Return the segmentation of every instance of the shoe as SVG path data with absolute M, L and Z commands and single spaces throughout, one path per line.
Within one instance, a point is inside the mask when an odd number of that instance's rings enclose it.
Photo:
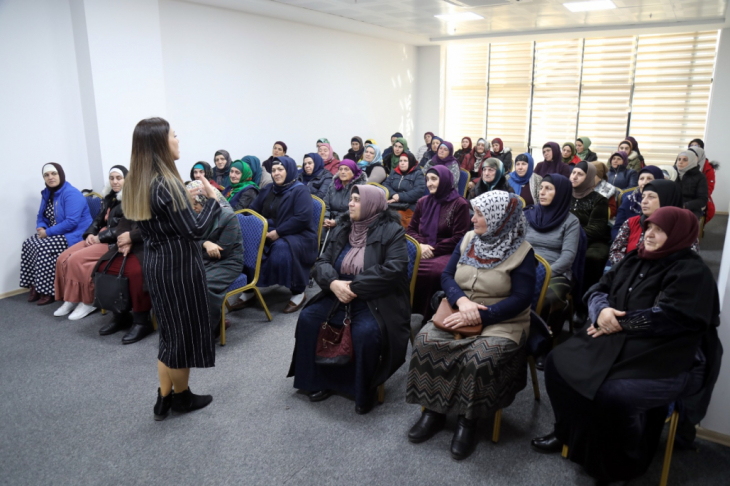
M 172 410 L 179 413 L 185 413 L 204 408 L 212 402 L 213 397 L 209 395 L 194 395 L 189 388 L 180 393 L 172 391 Z
M 52 296 L 48 295 L 38 294 L 39 298 L 36 305 L 41 306 L 51 304 L 55 302 L 55 298 Z
M 438 432 L 443 429 L 447 415 L 426 409 L 422 414 L 418 421 L 414 424 L 408 433 L 408 440 L 412 443 L 421 443 L 433 437 Z
M 36 290 L 34 286 L 30 286 L 29 291 L 29 295 L 27 301 L 28 302 L 34 302 L 41 298 L 39 294 Z
M 376 396 L 377 390 L 373 390 L 372 394 L 367 399 L 366 403 L 359 405 L 356 404 L 355 411 L 358 415 L 364 415 L 370 412 L 374 408 L 376 401 Z
M 544 453 L 556 453 L 562 451 L 563 445 L 556 437 L 554 431 L 546 436 L 536 438 L 531 441 L 531 445 L 533 449 L 539 452 Z
M 291 301 L 290 300 L 285 308 L 284 307 L 283 313 L 287 314 L 296 312 L 302 308 L 306 302 L 307 298 L 305 294 L 301 302 L 297 305 L 296 305 Z
M 477 424 L 477 419 L 467 419 L 462 414 L 458 418 L 457 427 L 452 440 L 451 447 L 451 456 L 456 460 L 462 460 L 470 456 L 473 452 L 476 446 Z
M 132 328 L 122 337 L 122 344 L 130 344 L 135 343 L 152 333 L 154 329 L 150 320 L 150 316 L 149 312 L 133 312 Z
M 132 322 L 131 315 L 127 313 L 122 314 L 114 313 L 112 322 L 103 327 L 99 330 L 99 334 L 103 336 L 113 334 L 121 330 L 129 328 Z
M 60 307 L 54 312 L 54 316 L 59 317 L 65 316 L 69 314 L 74 308 L 77 304 L 72 302 L 64 302 L 61 307 Z
M 330 397 L 333 393 L 331 390 L 323 390 L 319 391 L 313 392 L 309 394 L 309 398 L 310 402 L 317 402 L 325 400 Z
M 96 310 L 97 308 L 92 305 L 88 305 L 81 302 L 76 308 L 69 316 L 69 320 L 73 321 L 82 319 L 90 314 Z
M 158 388 L 158 395 L 156 403 L 154 407 L 154 420 L 159 421 L 164 420 L 168 415 L 172 404 L 173 394 L 172 390 L 167 396 L 162 397 L 161 393 L 160 388 Z
M 255 297 L 253 297 L 245 301 L 238 299 L 237 300 L 235 304 L 232 304 L 228 310 L 230 312 L 241 310 L 245 308 L 249 307 L 255 304 L 257 300 Z
M 546 358 L 546 355 L 542 354 L 544 355 L 537 356 L 535 359 L 535 368 L 541 371 L 544 371 L 545 362 Z

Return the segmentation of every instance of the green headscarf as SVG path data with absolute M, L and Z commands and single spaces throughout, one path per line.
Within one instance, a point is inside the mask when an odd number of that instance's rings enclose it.
M 390 167 L 392 171 L 398 166 L 400 155 L 396 156 L 393 151 L 391 155 Z M 403 154 L 409 151 L 407 142 L 403 137 L 397 138 L 393 145 L 400 142 L 403 147 Z
M 240 160 L 236 160 L 231 164 L 231 168 L 235 168 L 242 173 L 239 183 L 235 184 L 231 182 L 230 190 L 226 198 L 229 201 L 239 192 L 249 186 L 252 186 L 258 189 L 258 187 L 252 179 L 253 173 L 249 165 Z
M 572 163 L 573 158 L 576 154 L 576 148 L 574 144 L 570 142 L 563 143 L 563 147 L 568 146 L 571 148 L 571 156 L 567 159 L 563 157 L 562 159 L 565 164 L 569 164 Z
M 582 160 L 586 160 L 584 159 L 588 156 L 590 145 L 591 147 L 591 142 L 590 138 L 586 137 L 579 137 L 578 140 L 579 140 L 583 143 L 584 151 L 581 152 L 577 154 L 581 159 Z

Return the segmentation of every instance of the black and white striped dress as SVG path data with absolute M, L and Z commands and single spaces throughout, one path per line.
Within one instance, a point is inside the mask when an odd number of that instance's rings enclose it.
M 214 340 L 208 319 L 207 281 L 200 248 L 195 239 L 203 234 L 208 225 L 213 223 L 221 209 L 215 199 L 209 199 L 200 214 L 196 214 L 189 205 L 177 211 L 173 211 L 173 196 L 158 178 L 151 186 L 151 206 L 152 218 L 138 223 L 144 239 L 145 255 L 143 266 L 143 275 L 151 297 L 160 335 L 158 359 L 172 369 L 213 367 L 215 362 Z

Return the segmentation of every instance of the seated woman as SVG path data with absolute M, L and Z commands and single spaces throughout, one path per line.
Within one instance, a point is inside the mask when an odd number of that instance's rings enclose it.
M 240 160 L 236 160 L 231 165 L 229 174 L 231 185 L 224 190 L 224 195 L 230 206 L 234 212 L 244 209 L 247 209 L 259 194 L 259 189 L 253 180 L 253 174 L 249 165 Z
M 205 177 L 215 189 L 222 192 L 226 187 L 218 185 L 213 176 L 213 171 L 211 167 L 206 161 L 200 161 L 195 164 L 191 170 L 190 177 L 191 181 L 199 180 L 201 177 Z
M 605 163 L 599 162 L 591 162 L 596 169 L 596 185 L 594 190 L 608 200 L 610 211 L 611 209 L 611 219 L 616 218 L 617 212 L 617 203 L 616 199 L 620 191 L 614 186 L 608 182 L 608 169 Z
M 417 279 L 417 290 L 414 296 L 413 311 L 424 316 L 424 322 L 430 318 L 433 312 L 430 305 L 433 294 L 441 288 L 441 276 L 457 244 L 470 228 L 469 204 L 453 188 L 451 172 L 441 164 L 429 169 L 426 175 L 426 183 L 429 195 L 418 200 L 413 216 L 406 233 L 420 243 L 421 249 L 421 257 Z
M 353 160 L 357 162 L 363 159 L 364 151 L 363 139 L 357 136 L 353 136 L 351 140 L 351 148 L 347 152 L 344 159 Z
M 577 155 L 577 150 L 574 144 L 570 142 L 565 142 L 562 147 L 562 159 L 564 164 L 571 166 L 575 166 L 581 159 Z
M 524 199 L 526 207 L 532 206 L 538 202 L 542 177 L 534 172 L 534 162 L 532 156 L 528 153 L 524 153 L 517 156 L 515 160 L 515 169 L 507 177 L 507 181 L 511 187 L 514 193 L 518 195 Z
M 491 148 L 492 146 L 490 157 L 496 158 L 502 161 L 505 171 L 505 173 L 510 173 L 513 167 L 513 163 L 512 152 L 508 149 L 505 151 L 504 145 L 501 138 L 494 138 L 491 143 Z
M 702 173 L 705 175 L 708 185 L 708 204 L 706 212 L 706 219 L 705 223 L 707 223 L 714 217 L 715 211 L 715 205 L 712 197 L 715 187 L 716 175 L 715 171 L 719 168 L 719 163 L 714 161 L 710 162 L 705 153 L 704 144 L 703 139 L 693 139 L 688 146 L 688 149 L 694 150 L 698 157 L 698 164 L 701 168 Z
M 314 153 L 310 153 L 304 156 L 302 167 L 298 174 L 298 180 L 308 187 L 311 194 L 324 200 L 331 184 L 333 179 L 332 173 L 325 169 L 323 161 L 319 154 Z
M 423 155 L 419 162 L 419 167 L 422 168 L 433 159 L 436 155 L 440 146 L 443 141 L 440 137 L 434 135 L 431 137 L 431 141 L 429 145 L 429 149 Z
M 518 392 L 526 386 L 527 365 L 525 347 L 530 324 L 530 308 L 536 280 L 534 251 L 525 239 L 526 225 L 521 203 L 516 195 L 494 190 L 470 201 L 474 208 L 474 230 L 466 234 L 452 255 L 442 277 L 442 284 L 449 304 L 459 310 L 442 322 L 450 331 L 440 330 L 431 321 L 419 332 L 414 341 L 407 383 L 406 402 L 423 406 L 422 415 L 407 434 L 410 442 L 419 443 L 429 439 L 444 426 L 447 413 L 458 413 L 458 422 L 451 444 L 451 456 L 458 461 L 468 457 L 475 449 L 478 419 L 492 417 L 496 411 L 510 405 Z M 456 340 L 454 335 L 462 326 L 483 325 L 481 335 Z
M 418 149 L 415 154 L 416 159 L 420 162 L 426 153 L 426 152 L 430 150 L 431 142 L 434 135 L 432 132 L 426 132 L 424 135 L 424 140 L 425 144 Z
M 642 214 L 642 193 L 646 185 L 653 180 L 660 180 L 664 179 L 664 174 L 660 168 L 656 166 L 649 165 L 639 171 L 638 184 L 637 189 L 627 194 L 622 197 L 621 205 L 617 212 L 614 224 L 611 231 L 611 238 L 614 240 L 620 228 L 627 219 Z M 606 198 L 608 196 L 602 193 Z
M 627 168 L 638 173 L 639 170 L 644 167 L 644 159 L 638 149 L 638 145 L 633 137 L 628 137 L 620 143 L 617 150 L 624 153 L 627 155 Z
M 592 142 L 589 137 L 580 137 L 576 140 L 575 145 L 578 157 L 582 160 L 589 162 L 594 162 L 598 160 L 597 154 L 591 151 L 590 148 Z
M 542 162 L 538 163 L 534 170 L 534 172 L 543 177 L 549 174 L 559 174 L 569 179 L 571 172 L 571 167 L 563 162 L 560 148 L 558 144 L 554 142 L 547 142 L 542 148 L 544 159 Z
M 392 144 L 383 151 L 383 158 L 385 162 L 384 164 L 387 169 L 390 170 L 388 162 L 394 151 L 394 146 L 396 142 L 399 138 L 403 138 L 403 133 L 397 132 L 392 135 L 390 139 Z
M 247 164 L 248 164 L 252 172 L 252 181 L 257 185 L 260 190 L 273 183 L 272 175 L 267 171 L 262 169 L 260 161 L 258 157 L 248 155 L 240 159 Z
M 491 153 L 487 148 L 487 143 L 485 139 L 481 138 L 477 142 L 472 154 L 473 162 L 472 170 L 470 168 L 470 180 L 467 186 L 470 192 L 478 182 L 481 177 L 482 171 L 482 164 L 487 158 L 491 157 Z
M 317 229 L 312 218 L 313 206 L 311 195 L 307 187 L 297 181 L 297 166 L 293 159 L 283 156 L 274 159 L 272 163 L 272 176 L 275 183 L 263 190 L 249 208 L 268 220 L 268 232 L 266 236 L 266 244 L 262 258 L 258 284 L 260 288 L 276 285 L 284 286 L 291 291 L 292 297 L 282 313 L 294 313 L 303 306 L 306 300 L 305 289 L 309 279 L 309 271 L 317 257 L 318 244 L 317 239 Z M 237 310 L 243 308 L 253 301 L 254 292 L 243 292 L 238 301 L 230 310 Z
M 355 413 L 366 414 L 374 407 L 376 388 L 390 377 L 404 362 L 410 334 L 410 296 L 407 270 L 409 259 L 404 232 L 396 212 L 388 209 L 383 191 L 375 186 L 353 186 L 348 214 L 343 216 L 323 254 L 317 261 L 314 268 L 314 279 L 322 290 L 300 313 L 295 334 L 296 343 L 288 376 L 294 376 L 294 388 L 308 392 L 310 401 L 315 402 L 326 399 L 334 392 L 355 396 Z M 351 320 L 350 326 L 354 356 L 352 362 L 343 366 L 328 366 L 315 363 L 315 354 L 319 332 L 323 322 L 342 323 L 347 315 Z
M 383 185 L 388 189 L 390 199 L 387 201 L 391 209 L 397 209 L 401 215 L 401 223 L 407 229 L 418 201 L 424 194 L 426 185 L 423 173 L 419 170 L 416 158 L 410 153 L 401 153 L 399 165 L 390 174 Z
M 617 188 L 622 190 L 638 186 L 638 172 L 628 168 L 628 161 L 626 153 L 621 151 L 613 153 L 610 159 L 609 164 L 608 182 Z
M 213 179 L 217 186 L 225 188 L 230 185 L 229 173 L 232 160 L 228 151 L 224 150 L 217 150 L 214 156 Z
M 707 207 L 709 195 L 707 180 L 699 168 L 697 154 L 691 150 L 680 152 L 675 163 L 675 168 L 678 173 L 676 184 L 681 188 L 682 192 L 684 208 L 693 212 L 698 219 L 702 218 L 705 208 Z
M 380 184 L 387 179 L 388 174 L 383 165 L 383 161 L 380 149 L 374 144 L 367 144 L 363 156 L 362 161 L 358 161 L 358 165 L 366 174 L 368 181 L 375 182 Z
M 366 184 L 368 180 L 366 174 L 357 165 L 354 161 L 344 159 L 341 163 L 333 182 L 330 186 L 324 199 L 326 207 L 325 218 L 323 225 L 323 239 L 327 236 L 326 233 L 336 226 L 338 217 L 348 212 L 349 204 L 349 195 L 353 186 Z
M 31 289 L 27 302 L 37 302 L 37 305 L 46 305 L 54 302 L 55 288 L 54 284 L 57 260 L 63 251 L 81 241 L 83 233 L 92 222 L 87 202 L 82 193 L 65 180 L 65 174 L 60 164 L 48 163 L 41 168 L 46 187 L 41 193 L 42 198 L 36 221 L 36 234 L 26 239 L 22 244 L 19 287 Z
M 471 191 L 470 190 L 466 198 L 472 199 L 490 191 L 496 191 L 514 192 L 513 188 L 507 181 L 505 174 L 505 170 L 500 159 L 489 157 L 482 165 L 482 176 Z
M 340 161 L 332 149 L 329 143 L 318 143 L 318 153 L 321 157 L 323 161 L 325 169 L 335 176 L 337 175 L 338 170 L 340 163 Z
M 695 393 L 703 386 L 706 358 L 698 348 L 703 335 L 719 323 L 719 298 L 713 275 L 700 256 L 689 249 L 699 232 L 698 219 L 689 211 L 672 207 L 657 209 L 644 223 L 645 241 L 605 275 L 586 295 L 592 326 L 554 349 L 546 361 L 545 382 L 555 416 L 555 428 L 549 435 L 533 439 L 532 446 L 542 452 L 559 452 L 564 444 L 568 446 L 568 458 L 582 466 L 589 475 L 603 482 L 626 481 L 641 475 L 646 471 L 656 451 L 670 404 Z M 692 292 L 686 288 L 691 281 Z
M 424 175 L 432 168 L 438 166 L 444 166 L 451 172 L 453 180 L 453 188 L 458 189 L 461 172 L 458 162 L 453 155 L 453 145 L 449 142 L 444 141 L 439 146 L 437 153 L 423 168 Z
M 262 166 L 266 172 L 271 173 L 274 158 L 286 156 L 288 148 L 284 142 L 278 141 L 273 145 L 272 151 L 272 155 L 262 163 Z
M 242 233 L 238 220 L 232 209 L 221 204 L 221 212 L 207 228 L 198 241 L 201 251 L 206 276 L 209 319 L 212 332 L 217 336 L 220 331 L 221 312 L 224 299 L 229 287 L 240 275 L 244 266 Z M 203 185 L 199 180 L 187 184 L 188 191 L 199 189 L 193 200 L 193 210 L 200 215 L 208 199 L 203 189 Z
M 390 154 L 387 158 L 384 158 L 384 166 L 387 173 L 390 174 L 398 165 L 401 154 L 406 153 L 410 153 L 408 147 L 407 141 L 402 137 L 398 137 L 392 146 L 392 150 Z
M 461 142 L 461 147 L 455 152 L 454 156 L 459 163 L 462 169 L 470 171 L 473 166 L 473 160 L 471 156 L 473 149 L 472 145 L 472 141 L 470 137 L 464 137 Z

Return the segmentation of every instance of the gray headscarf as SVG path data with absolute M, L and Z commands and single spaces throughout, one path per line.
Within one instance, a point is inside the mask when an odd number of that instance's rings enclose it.
M 675 162 L 675 167 L 679 174 L 680 178 L 681 178 L 690 170 L 698 166 L 698 158 L 697 154 L 693 151 L 688 149 L 679 153 L 677 159 L 681 156 L 685 156 L 689 159 L 689 163 L 684 169 L 680 169 L 676 161 Z

